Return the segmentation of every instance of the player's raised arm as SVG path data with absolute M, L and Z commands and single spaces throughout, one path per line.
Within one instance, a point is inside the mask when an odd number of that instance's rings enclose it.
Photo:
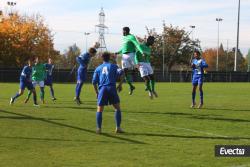
M 144 54 L 143 49 L 142 49 L 140 44 L 134 35 L 130 35 L 130 40 L 135 46 L 138 51 L 143 55 Z
M 208 68 L 208 65 L 204 59 L 202 59 L 201 64 L 202 68 Z

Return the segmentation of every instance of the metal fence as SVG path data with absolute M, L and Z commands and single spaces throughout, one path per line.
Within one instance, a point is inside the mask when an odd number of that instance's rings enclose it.
M 248 72 L 208 72 L 205 76 L 205 81 L 208 82 L 250 82 L 250 73 Z M 155 71 L 155 75 L 156 81 L 161 82 L 190 82 L 191 80 L 191 71 L 172 71 L 167 73 L 166 72 L 164 77 L 162 71 Z M 76 81 L 76 72 L 75 70 L 72 74 L 70 69 L 56 69 L 53 74 L 54 76 L 53 78 L 55 82 L 59 83 L 74 82 Z M 18 82 L 20 77 L 21 69 L 14 68 L 10 69 L 4 68 L 6 69 L 2 68 L 0 70 L 0 82 Z M 135 72 L 133 76 L 133 80 L 136 82 L 141 82 L 142 80 L 138 72 Z M 93 73 L 93 70 L 89 70 L 88 73 L 87 78 L 87 82 L 91 82 L 92 77 Z

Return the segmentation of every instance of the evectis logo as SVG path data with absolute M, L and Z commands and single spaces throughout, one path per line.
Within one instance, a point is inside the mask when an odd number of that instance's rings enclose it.
M 221 148 L 220 149 L 220 155 L 244 155 L 245 151 L 245 149 L 238 149 L 240 148 L 232 149 L 227 149 L 223 147 Z
M 215 156 L 222 157 L 249 157 L 250 155 L 250 146 L 239 146 L 235 145 L 231 146 L 228 145 L 224 146 L 219 145 L 215 146 Z

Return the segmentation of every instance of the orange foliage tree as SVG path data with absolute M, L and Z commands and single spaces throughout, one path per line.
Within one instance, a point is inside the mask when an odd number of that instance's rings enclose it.
M 6 17 L 0 21 L 0 66 L 5 67 L 19 67 L 23 65 L 24 61 L 27 57 L 33 57 L 38 56 L 41 60 L 46 61 L 48 57 L 56 58 L 60 53 L 54 49 L 53 36 L 47 25 L 46 26 L 43 19 L 40 15 L 28 16 L 23 16 L 16 13 L 10 16 Z
M 233 71 L 234 69 L 234 64 L 235 48 L 232 49 L 228 51 L 228 52 L 224 50 L 222 43 L 219 49 L 218 60 L 218 71 Z M 216 70 L 217 54 L 217 49 L 215 48 L 209 48 L 204 51 L 202 55 L 203 55 L 203 57 L 206 61 L 209 66 L 208 71 L 214 71 Z M 238 51 L 237 64 L 237 71 L 246 71 L 247 69 L 247 60 L 240 51 Z

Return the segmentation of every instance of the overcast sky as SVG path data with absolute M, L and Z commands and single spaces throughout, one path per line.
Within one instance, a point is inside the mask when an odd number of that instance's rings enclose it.
M 88 45 L 91 45 L 98 40 L 98 36 L 95 32 L 95 25 L 98 24 L 98 13 L 103 6 L 106 16 L 106 24 L 109 28 L 108 33 L 105 37 L 108 49 L 112 51 L 118 50 L 121 44 L 121 30 L 123 26 L 129 26 L 133 34 L 141 36 L 146 34 L 145 26 L 152 28 L 156 28 L 157 32 L 162 32 L 162 21 L 165 20 L 166 24 L 172 24 L 175 26 L 183 27 L 190 31 L 189 25 L 196 25 L 194 37 L 200 39 L 203 48 L 213 47 L 217 47 L 217 22 L 214 20 L 218 17 L 223 18 L 220 28 L 220 39 L 226 49 L 227 41 L 230 49 L 236 45 L 237 11 L 238 0 L 151 0 L 65 0 L 16 0 L 17 4 L 15 9 L 28 14 L 39 13 L 45 18 L 46 22 L 55 35 L 55 48 L 63 52 L 69 45 L 76 43 L 84 51 L 86 46 L 84 32 L 92 32 L 88 37 Z M 250 0 L 241 0 L 241 14 L 240 37 L 240 49 L 246 54 L 250 46 Z M 1 8 L 5 9 L 7 0 L 0 0 Z

